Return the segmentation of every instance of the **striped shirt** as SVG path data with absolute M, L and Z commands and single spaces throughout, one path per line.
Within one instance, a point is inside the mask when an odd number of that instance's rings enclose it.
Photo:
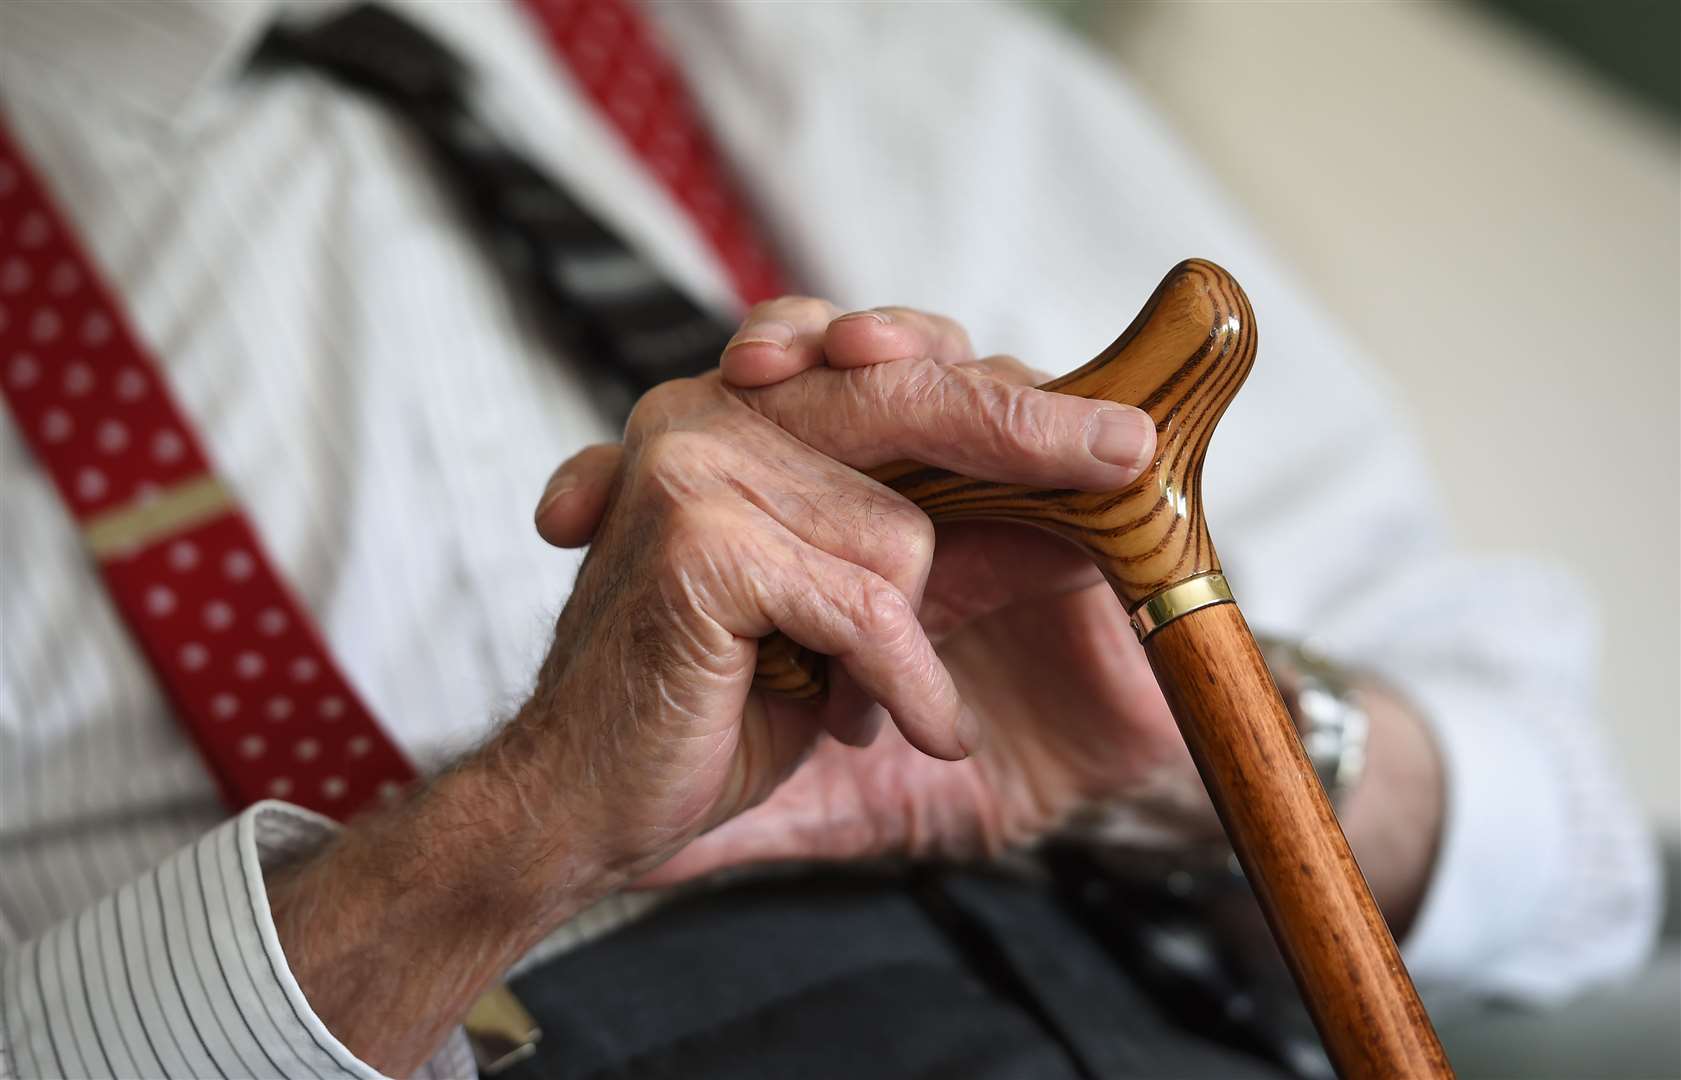
M 1226 264 L 1251 292 L 1264 334 L 1257 372 L 1223 424 L 1207 472 L 1209 512 L 1250 621 L 1380 672 L 1429 715 L 1447 763 L 1450 796 L 1436 876 L 1404 951 L 1421 982 L 1544 1001 L 1636 964 L 1654 932 L 1656 887 L 1650 849 L 1595 732 L 1592 624 L 1571 584 L 1527 560 L 1456 552 L 1388 390 L 1281 272 L 1133 93 L 1077 45 L 1005 8 L 671 4 L 654 9 L 731 161 L 798 275 L 845 306 L 900 302 L 957 315 L 983 347 L 1063 370 L 1104 346 L 1166 267 L 1192 253 Z M 578 562 L 535 539 L 528 514 L 550 468 L 583 444 L 612 436 L 575 374 L 529 333 L 412 143 L 380 109 L 306 73 L 246 74 L 240 59 L 273 11 L 269 4 L 152 0 L 0 1 L 0 106 L 165 368 L 173 388 L 350 676 L 410 756 L 430 769 L 469 748 L 523 700 Z M 6 419 L 0 433 L 0 1075 L 373 1076 L 317 1019 L 290 974 L 267 913 L 263 868 L 317 844 L 331 826 L 283 803 L 265 803 L 231 819 L 89 569 L 74 528 Z M 482 103 L 579 197 L 693 294 L 727 311 L 730 292 L 704 241 L 579 94 L 511 5 L 409 4 L 410 14 L 448 39 L 482 74 Z M 657 899 L 617 896 L 573 921 L 531 959 L 611 928 Z M 434 1076 L 472 1072 L 458 1038 L 427 1069 Z M 1454 599 L 1474 589 L 1484 606 L 1468 612 Z

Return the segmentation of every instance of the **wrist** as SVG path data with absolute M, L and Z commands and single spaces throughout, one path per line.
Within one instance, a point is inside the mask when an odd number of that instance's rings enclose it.
M 1410 928 L 1422 902 L 1434 868 L 1441 832 L 1446 791 L 1444 769 L 1433 734 L 1421 714 L 1405 699 L 1387 687 L 1369 683 L 1358 690 L 1371 717 L 1370 747 L 1367 772 L 1338 813 L 1346 835 L 1398 940 Z
M 450 912 L 474 921 L 496 918 L 504 927 L 528 926 L 534 937 L 527 947 L 585 907 L 622 886 L 626 877 L 602 852 L 600 829 L 588 816 L 569 807 L 556 789 L 564 786 L 558 772 L 535 760 L 523 759 L 517 768 L 509 764 L 511 753 L 495 743 L 435 779 L 415 800 L 411 820 L 394 823 L 387 847 L 397 865 L 392 873 L 435 885 L 432 891 L 451 894 L 445 902 L 460 910 Z
M 617 879 L 572 855 L 564 826 L 551 827 L 524 807 L 483 762 L 471 758 L 401 804 L 360 819 L 312 856 L 267 873 L 267 889 L 276 933 L 294 978 L 319 1019 L 355 1054 L 387 1075 L 407 1075 L 419 1066 L 461 1020 L 479 994 L 552 929 L 617 886 Z

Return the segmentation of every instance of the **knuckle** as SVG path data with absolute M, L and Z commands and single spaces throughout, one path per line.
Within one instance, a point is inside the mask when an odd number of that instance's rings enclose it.
M 975 380 L 975 391 L 982 400 L 977 413 L 987 422 L 990 433 L 1001 448 L 1035 455 L 1050 443 L 1054 418 L 1045 401 L 1038 395 L 1022 388 L 994 381 Z
M 647 390 L 635 403 L 626 424 L 627 436 L 645 436 L 665 430 L 713 407 L 716 402 L 717 379 L 707 376 L 671 379 Z
M 889 561 L 897 572 L 920 574 L 931 564 L 935 546 L 935 529 L 932 521 L 919 509 L 907 502 L 905 506 L 897 508 L 893 525 L 887 532 L 887 541 L 890 546 L 888 554 Z
M 896 638 L 903 634 L 914 617 L 909 602 L 903 594 L 885 582 L 874 581 L 861 585 L 857 599 L 854 619 L 860 630 L 869 637 Z
M 685 392 L 682 384 L 688 380 L 673 380 L 655 386 L 647 391 L 634 403 L 626 424 L 627 433 L 645 433 L 662 429 L 678 411 L 679 401 Z
M 706 433 L 682 429 L 666 429 L 650 435 L 642 442 L 637 455 L 638 474 L 652 483 L 652 489 L 687 498 L 698 497 L 702 478 L 721 451 L 716 439 Z
M 848 412 L 856 415 L 860 429 L 878 433 L 883 430 L 903 432 L 921 426 L 931 418 L 937 421 L 951 413 L 947 373 L 931 358 L 915 358 L 856 369 L 848 374 Z
M 911 403 L 924 404 L 944 398 L 949 384 L 949 370 L 943 369 L 932 357 L 918 357 L 893 364 L 864 369 L 865 373 L 882 372 L 880 379 L 890 382 L 894 394 Z

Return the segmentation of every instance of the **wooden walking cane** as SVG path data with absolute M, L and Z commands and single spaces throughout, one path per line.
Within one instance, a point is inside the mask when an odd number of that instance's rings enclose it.
M 1242 384 L 1255 357 L 1256 333 L 1248 299 L 1232 277 L 1210 262 L 1190 260 L 1172 269 L 1122 336 L 1089 364 L 1043 388 L 1138 406 L 1154 418 L 1159 436 L 1156 461 L 1132 486 L 1117 492 L 1050 491 L 978 481 L 910 462 L 895 462 L 869 473 L 914 501 L 937 522 L 971 519 L 1015 520 L 1049 529 L 1081 545 L 1103 572 L 1127 610 L 1232 844 L 1307 1003 L 1331 1059 L 1341 1077 L 1452 1077 L 1452 1070 L 1242 615 L 1233 601 L 1205 524 L 1200 494 L 1201 464 L 1216 423 Z M 758 685 L 792 697 L 816 697 L 825 691 L 824 659 L 779 636 L 761 643 Z

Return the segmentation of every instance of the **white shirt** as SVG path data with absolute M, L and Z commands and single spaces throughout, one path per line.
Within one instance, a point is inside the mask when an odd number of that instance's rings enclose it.
M 1448 802 L 1436 874 L 1404 952 L 1420 983 L 1543 1002 L 1636 965 L 1655 932 L 1657 884 L 1649 841 L 1607 763 L 1593 717 L 1595 632 L 1571 583 L 1528 560 L 1455 551 L 1388 390 L 1265 252 L 1135 94 L 1084 47 L 1008 7 L 667 4 L 653 8 L 722 146 L 798 278 L 845 307 L 900 302 L 960 317 L 980 347 L 1065 371 L 1107 344 L 1170 265 L 1191 254 L 1218 260 L 1247 287 L 1263 342 L 1253 377 L 1220 427 L 1206 471 L 1208 513 L 1233 586 L 1255 626 L 1302 638 L 1391 679 L 1430 718 L 1447 766 Z M 377 106 L 308 74 L 240 75 L 243 54 L 272 13 L 259 3 L 0 1 L 0 108 L 117 291 L 270 549 L 379 718 L 423 768 L 462 752 L 523 700 L 578 562 L 535 538 L 528 515 L 549 469 L 581 446 L 615 434 L 590 410 L 579 381 L 514 317 L 503 288 L 407 135 Z M 265 861 L 317 842 L 327 826 L 282 803 L 266 803 L 227 821 L 205 770 L 88 568 L 77 533 L 7 417 L 0 428 L 0 1074 L 372 1076 L 313 1016 L 279 950 L 261 884 Z M 730 292 L 704 241 L 575 89 L 512 4 L 400 4 L 463 52 L 480 76 L 485 104 L 559 179 L 692 293 L 728 309 Z M 614 899 L 565 928 L 551 948 L 614 924 L 641 901 Z M 439 1076 L 471 1071 L 457 1040 L 430 1067 Z

